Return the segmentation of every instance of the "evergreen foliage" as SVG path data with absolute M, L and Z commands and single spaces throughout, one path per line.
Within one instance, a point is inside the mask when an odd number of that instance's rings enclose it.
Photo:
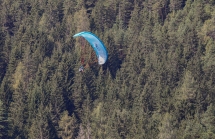
M 102 138 L 113 139 L 138 139 L 142 138 L 147 139 L 211 139 L 215 138 L 215 60 L 215 0 L 209 0 L 117 0 L 56 0 L 36 1 L 32 0 L 24 1 L 0 0 L 0 138 L 19 138 L 68 139 L 72 138 L 81 139 Z M 101 66 L 97 64 L 96 57 L 92 48 L 83 38 L 73 39 L 72 35 L 81 31 L 90 31 L 99 36 L 106 46 L 108 51 L 108 62 Z M 82 63 L 83 58 L 85 66 L 84 72 L 80 73 L 78 69 Z

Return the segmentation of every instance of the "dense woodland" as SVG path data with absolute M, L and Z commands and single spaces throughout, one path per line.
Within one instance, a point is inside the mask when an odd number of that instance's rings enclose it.
M 215 139 L 215 0 L 0 0 L 0 138 L 5 139 L 137 139 Z M 101 66 L 97 63 L 94 51 L 86 41 L 80 38 L 74 39 L 73 35 L 81 31 L 90 31 L 96 34 L 106 46 L 109 54 L 107 63 Z M 78 70 L 81 64 L 81 58 L 85 59 L 86 68 L 82 74 Z

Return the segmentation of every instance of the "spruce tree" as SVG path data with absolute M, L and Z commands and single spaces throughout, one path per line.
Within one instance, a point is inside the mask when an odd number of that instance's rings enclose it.
M 1 130 L 0 134 L 0 138 L 8 138 L 9 137 L 8 134 L 9 125 L 8 120 L 8 116 L 5 109 L 2 101 L 0 99 L 0 132 Z

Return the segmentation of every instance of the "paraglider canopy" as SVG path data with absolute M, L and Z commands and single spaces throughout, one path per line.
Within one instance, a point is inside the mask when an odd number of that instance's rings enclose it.
M 78 33 L 73 36 L 75 38 L 81 36 L 87 40 L 90 44 L 91 46 L 94 50 L 96 54 L 98 60 L 98 64 L 102 65 L 103 64 L 107 61 L 108 55 L 107 50 L 105 46 L 101 40 L 94 34 L 90 32 L 84 31 L 79 33 Z

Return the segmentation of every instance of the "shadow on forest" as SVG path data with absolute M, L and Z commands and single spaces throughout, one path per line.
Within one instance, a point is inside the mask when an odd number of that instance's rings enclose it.
M 121 67 L 122 61 L 118 59 L 119 60 L 114 60 L 113 62 L 109 62 L 109 61 L 103 66 L 103 70 L 107 71 L 105 70 L 109 69 L 110 73 L 112 78 L 115 79 L 116 78 L 116 74 L 117 72 Z

